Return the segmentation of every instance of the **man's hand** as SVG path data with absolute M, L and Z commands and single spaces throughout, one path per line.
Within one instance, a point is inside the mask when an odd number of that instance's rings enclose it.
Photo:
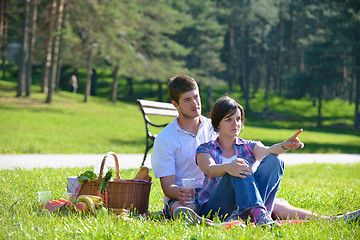
M 298 137 L 303 131 L 303 129 L 300 129 L 300 130 L 287 140 L 285 140 L 282 144 L 282 145 L 285 149 L 290 150 L 290 149 L 295 150 L 299 148 L 299 147 L 303 148 L 304 147 L 304 143 L 301 142 Z
M 175 184 L 175 175 L 171 175 L 169 176 L 161 177 L 160 180 L 161 186 L 165 195 L 166 196 L 171 199 L 178 199 L 182 206 L 190 205 L 190 203 L 186 203 L 184 202 L 190 201 L 191 195 L 191 194 L 188 190 L 184 188 L 180 188 L 179 186 Z
M 192 204 L 190 201 L 191 201 L 191 194 L 189 190 L 185 188 L 179 188 L 179 197 L 178 199 L 181 204 L 182 205 L 184 206 Z

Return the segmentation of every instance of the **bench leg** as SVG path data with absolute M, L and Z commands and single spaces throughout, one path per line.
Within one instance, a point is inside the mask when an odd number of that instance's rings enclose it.
M 153 147 L 153 144 L 149 144 L 149 140 L 147 139 L 146 149 L 145 150 L 144 157 L 142 162 L 141 167 L 144 166 L 144 162 L 145 163 L 148 151 Z
M 146 160 L 148 149 L 149 148 L 146 148 L 143 160 L 141 166 L 142 167 L 143 167 Z

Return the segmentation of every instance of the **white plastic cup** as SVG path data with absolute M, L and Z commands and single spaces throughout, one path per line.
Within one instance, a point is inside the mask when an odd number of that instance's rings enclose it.
M 38 191 L 39 202 L 41 207 L 43 207 L 47 202 L 51 200 L 51 191 Z
M 191 194 L 191 196 L 190 200 L 185 202 L 186 203 L 194 203 L 195 201 L 195 178 L 186 178 L 182 179 L 183 188 L 187 189 Z

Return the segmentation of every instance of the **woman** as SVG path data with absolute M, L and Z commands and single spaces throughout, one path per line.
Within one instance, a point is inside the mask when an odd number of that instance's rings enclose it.
M 257 225 L 271 225 L 276 223 L 271 218 L 274 202 L 280 183 L 284 167 L 284 163 L 276 156 L 291 149 L 303 148 L 304 144 L 298 139 L 298 135 L 302 132 L 302 128 L 293 136 L 287 140 L 269 147 L 264 146 L 260 141 L 245 140 L 238 137 L 244 126 L 244 111 L 241 105 L 231 98 L 227 96 L 221 98 L 216 102 L 211 111 L 210 116 L 214 130 L 219 133 L 219 137 L 215 140 L 202 144 L 197 148 L 196 155 L 196 162 L 205 175 L 205 179 L 203 184 L 203 188 L 197 195 L 197 200 L 200 206 L 201 214 L 212 218 L 216 213 L 221 217 L 225 217 L 229 215 L 235 215 L 245 219 L 249 214 L 254 220 Z M 252 168 L 257 161 L 261 163 L 255 172 Z

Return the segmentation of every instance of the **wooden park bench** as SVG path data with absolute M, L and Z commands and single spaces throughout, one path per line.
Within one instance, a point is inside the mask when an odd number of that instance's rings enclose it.
M 146 139 L 146 145 L 144 157 L 141 166 L 143 166 L 145 162 L 147 155 L 148 151 L 153 147 L 154 142 L 157 135 L 151 133 L 149 127 L 151 126 L 159 128 L 161 128 L 165 127 L 168 123 L 164 124 L 156 124 L 151 121 L 148 116 L 149 115 L 163 116 L 170 117 L 174 117 L 178 115 L 178 113 L 175 107 L 170 103 L 159 102 L 140 99 L 138 99 L 137 102 L 143 115 L 144 121 L 145 121 Z

